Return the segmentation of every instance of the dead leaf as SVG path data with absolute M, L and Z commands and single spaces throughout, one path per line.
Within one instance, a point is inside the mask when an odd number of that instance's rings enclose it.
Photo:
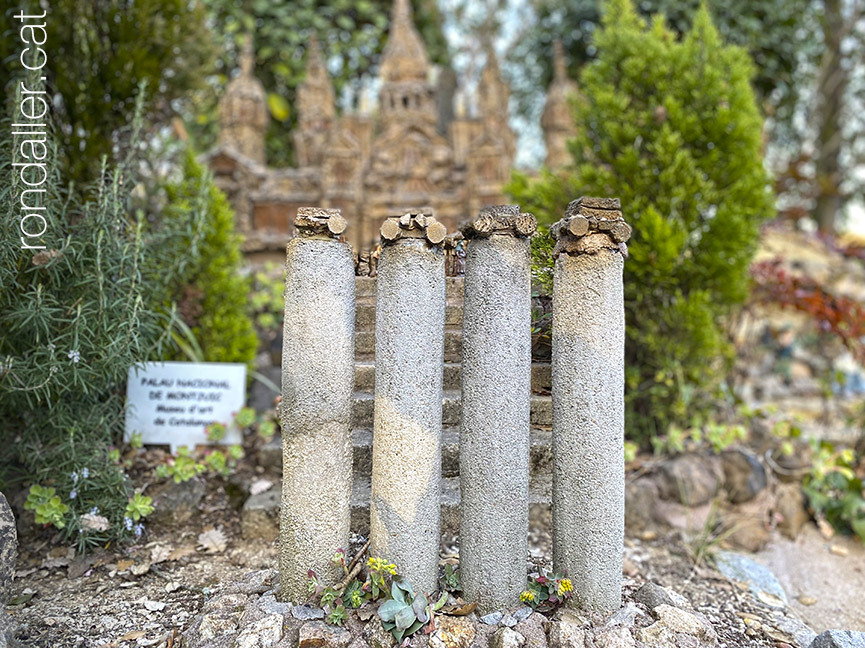
M 178 547 L 171 551 L 167 559 L 169 561 L 176 561 L 195 553 L 195 548 L 191 545 L 184 545 L 179 547 Z
M 146 631 L 140 630 L 129 632 L 116 640 L 119 642 L 126 641 L 132 641 L 142 637 L 146 635 Z
M 51 550 L 46 558 L 42 561 L 41 568 L 54 569 L 68 566 L 75 558 L 75 551 L 73 548 L 61 547 L 56 547 Z
M 37 253 L 33 255 L 32 262 L 34 266 L 41 266 L 47 264 L 51 259 L 62 256 L 62 253 L 60 251 L 51 249 L 53 250 L 44 250 Z
M 151 564 L 158 564 L 169 560 L 172 552 L 170 548 L 166 546 L 162 545 L 157 545 L 152 549 L 151 554 Z
M 130 559 L 124 559 L 122 560 L 118 560 L 116 565 L 119 572 L 125 571 L 131 567 L 134 563 L 134 560 Z
M 225 551 L 227 544 L 227 539 L 224 533 L 218 529 L 211 529 L 198 535 L 198 546 L 208 553 L 219 553 Z
M 24 605 L 28 603 L 33 597 L 36 593 L 36 591 L 30 588 L 26 588 L 18 595 L 10 598 L 7 602 L 7 606 L 13 606 Z
M 453 616 L 465 616 L 469 614 L 474 611 L 477 606 L 477 602 L 471 602 L 461 606 L 456 607 L 451 610 L 446 613 Z
M 80 516 L 80 521 L 83 528 L 98 531 L 107 531 L 110 527 L 110 522 L 106 517 L 93 514 L 87 514 Z
M 378 606 L 369 605 L 365 605 L 358 609 L 357 612 L 358 618 L 362 621 L 367 621 L 375 615 Z

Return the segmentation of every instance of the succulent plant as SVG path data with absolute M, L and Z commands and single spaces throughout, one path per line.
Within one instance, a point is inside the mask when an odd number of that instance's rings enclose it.
M 443 605 L 446 599 L 446 593 L 434 605 L 425 594 L 416 594 L 411 584 L 404 579 L 395 579 L 391 588 L 391 597 L 380 606 L 378 614 L 382 622 L 382 626 L 393 634 L 397 641 L 401 641 L 405 637 L 414 633 L 431 620 L 432 615 Z

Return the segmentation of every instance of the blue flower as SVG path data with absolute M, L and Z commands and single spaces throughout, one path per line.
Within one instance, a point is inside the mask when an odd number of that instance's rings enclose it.
M 134 531 L 136 538 L 140 538 L 143 533 L 144 529 L 143 524 L 138 524 L 134 526 Z
M 73 500 L 77 497 L 77 493 L 75 490 L 71 490 L 73 491 L 70 491 L 69 497 L 72 501 Z
M 127 530 L 132 530 L 133 526 L 133 522 L 131 518 L 127 517 L 124 517 L 124 524 Z
M 89 477 L 89 469 L 86 467 L 82 469 L 81 474 L 81 479 L 85 479 Z
M 89 512 L 90 515 L 98 515 L 99 511 L 99 508 L 95 506 L 91 508 Z
M 67 356 L 72 362 L 77 364 L 79 362 L 80 358 L 80 352 L 77 350 L 70 350 L 67 355 Z

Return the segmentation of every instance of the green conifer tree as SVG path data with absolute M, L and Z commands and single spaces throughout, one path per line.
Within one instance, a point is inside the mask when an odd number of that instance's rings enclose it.
M 580 195 L 617 196 L 634 231 L 624 277 L 627 321 L 626 376 L 629 436 L 644 442 L 654 434 L 663 434 L 671 422 L 687 422 L 701 412 L 705 397 L 718 383 L 719 372 L 733 352 L 723 330 L 724 317 L 747 296 L 748 268 L 757 242 L 759 224 L 772 215 L 773 201 L 761 155 L 761 119 L 750 82 L 754 68 L 744 49 L 723 44 L 704 4 L 695 16 L 692 30 L 679 41 L 659 17 L 648 26 L 637 14 L 631 0 L 609 0 L 601 29 L 594 38 L 599 57 L 583 69 L 580 80 L 582 96 L 574 106 L 578 135 L 570 144 L 574 165 L 561 175 L 545 172 L 538 182 L 516 175 L 510 187 L 515 199 L 547 225 L 561 217 L 567 201 Z M 550 269 L 549 246 L 535 244 L 537 267 Z
M 243 260 L 240 248 L 241 240 L 234 227 L 234 213 L 225 195 L 213 182 L 211 177 L 197 161 L 191 151 L 186 151 L 183 163 L 183 180 L 166 187 L 168 204 L 163 218 L 176 221 L 181 220 L 188 222 L 188 240 L 178 241 L 183 249 L 177 252 L 189 256 L 191 263 L 181 271 L 170 297 L 180 305 L 180 314 L 189 326 L 206 361 L 252 363 L 258 342 L 247 304 L 252 281 L 242 273 Z

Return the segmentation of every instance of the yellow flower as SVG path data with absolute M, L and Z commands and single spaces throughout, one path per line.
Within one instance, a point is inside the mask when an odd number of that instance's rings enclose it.
M 380 573 L 384 572 L 392 575 L 396 575 L 396 565 L 392 563 L 388 563 L 383 559 L 374 557 L 370 557 L 367 562 L 367 566 L 371 571 Z
M 573 588 L 571 580 L 567 578 L 562 578 L 559 582 L 557 590 L 558 595 L 561 597 L 567 592 L 572 592 Z
M 530 590 L 524 590 L 520 595 L 520 601 L 527 603 L 533 602 L 535 598 L 535 593 Z

